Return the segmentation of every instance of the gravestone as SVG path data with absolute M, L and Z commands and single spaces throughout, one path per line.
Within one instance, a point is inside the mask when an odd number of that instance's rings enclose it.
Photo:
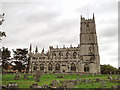
M 59 87 L 60 86 L 60 82 L 57 80 L 53 80 L 52 82 L 52 86 L 55 87 Z
M 110 76 L 108 76 L 108 79 L 110 80 L 114 79 Z
M 120 88 L 120 85 L 114 85 L 110 88 Z M 120 89 L 115 89 L 118 90 Z
M 28 80 L 28 73 L 25 73 L 24 75 L 24 79 L 27 80 Z
M 41 88 L 41 86 L 38 86 L 38 83 L 34 83 L 29 87 L 32 88 Z
M 89 83 L 89 79 L 84 79 L 85 84 L 86 83 Z
M 50 88 L 49 87 L 48 85 L 44 85 L 42 86 L 41 87 L 41 88 L 46 89 Z
M 66 83 L 66 88 L 74 88 L 74 82 L 68 82 L 70 83 Z
M 17 73 L 16 74 L 14 78 L 14 80 L 19 80 L 20 78 L 20 73 L 19 72 Z
M 79 81 L 77 80 L 72 80 L 68 81 L 68 83 L 73 82 L 74 85 L 77 85 Z
M 97 78 L 95 82 L 100 82 L 100 78 Z
M 8 83 L 7 88 L 19 88 L 16 82 L 9 82 L 9 85 Z
M 61 87 L 62 88 L 67 88 L 66 84 L 68 83 L 65 81 L 63 81 Z
M 39 82 L 40 80 L 40 76 L 41 78 L 42 72 L 40 71 L 36 71 L 34 78 L 36 82 Z

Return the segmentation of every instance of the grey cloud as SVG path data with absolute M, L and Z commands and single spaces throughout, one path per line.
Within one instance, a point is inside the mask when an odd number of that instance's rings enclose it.
M 39 47 L 39 52 L 44 46 L 45 50 L 48 46 L 53 45 L 55 48 L 57 44 L 59 47 L 63 47 L 63 45 L 69 46 L 71 44 L 78 46 L 77 45 L 79 42 L 79 18 L 76 17 L 81 15 L 81 14 L 87 18 L 88 17 L 87 13 L 87 9 L 89 9 L 89 17 L 92 17 L 92 13 L 95 13 L 96 26 L 96 30 L 97 30 L 100 51 L 101 63 L 109 63 L 113 60 L 114 60 L 114 64 L 110 63 L 115 66 L 117 62 L 117 54 L 116 56 L 117 50 L 117 46 L 116 48 L 117 42 L 117 11 L 116 6 L 117 8 L 117 3 L 114 3 L 116 2 L 111 0 L 101 1 L 96 0 L 90 1 L 84 1 L 84 5 L 81 0 L 80 2 L 79 0 L 75 1 L 75 3 L 71 3 L 70 1 L 60 1 L 58 2 L 54 0 L 51 2 L 47 0 L 48 1 L 39 1 L 39 3 L 33 3 L 36 1 L 30 0 L 34 2 L 31 3 L 27 2 L 26 3 L 22 0 L 24 2 L 22 3 L 18 3 L 12 2 L 14 3 L 8 3 L 4 2 L 3 6 L 3 10 L 4 10 L 6 14 L 5 17 L 6 20 L 3 25 L 2 29 L 7 33 L 7 37 L 2 41 L 3 45 L 3 46 L 7 46 L 9 48 L 15 48 L 22 47 L 20 48 L 28 47 L 29 49 L 29 44 L 32 43 L 34 49 L 36 45 Z M 80 3 L 76 5 L 77 2 Z M 60 4 L 58 3 L 61 2 Z M 76 18 L 73 17 L 75 16 Z
M 52 21 L 53 19 L 58 18 L 59 15 L 60 17 L 60 13 L 54 12 L 38 12 L 33 14 L 32 14 L 27 17 L 26 20 L 27 22 L 32 24 L 39 23 L 47 23 Z

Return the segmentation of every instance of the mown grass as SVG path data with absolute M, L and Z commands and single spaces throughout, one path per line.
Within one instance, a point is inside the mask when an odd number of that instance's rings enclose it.
M 64 78 L 60 78 L 56 77 L 59 76 L 56 74 L 45 74 L 40 77 L 40 82 L 36 82 L 39 83 L 37 84 L 41 86 L 44 85 L 48 85 L 53 82 L 51 81 L 54 80 L 59 80 L 64 81 L 62 80 L 68 79 L 75 80 L 78 76 L 78 78 L 87 79 L 97 79 L 95 78 L 105 79 L 103 80 L 108 79 L 106 78 L 110 75 L 95 75 L 94 77 L 91 75 L 81 75 L 71 74 L 73 75 L 69 74 L 70 75 L 59 74 L 59 75 L 63 75 Z M 17 82 L 19 87 L 22 88 L 29 88 L 31 84 L 32 85 L 34 82 L 35 84 L 35 80 L 33 80 L 33 76 L 31 75 L 28 76 L 29 80 L 24 80 L 23 74 L 21 74 L 20 79 L 21 80 L 14 80 L 15 74 L 4 74 L 6 75 L 2 75 L 2 85 L 6 85 L 10 82 Z M 88 84 L 84 83 L 79 83 L 81 84 L 74 86 L 77 88 L 99 88 L 101 87 L 101 83 L 86 83 Z M 106 81 L 105 83 L 106 87 L 104 88 L 111 88 L 112 85 L 118 85 L 118 83 L 114 83 L 108 82 Z M 114 76 L 114 78 L 118 76 L 116 75 L 112 75 L 113 78 Z

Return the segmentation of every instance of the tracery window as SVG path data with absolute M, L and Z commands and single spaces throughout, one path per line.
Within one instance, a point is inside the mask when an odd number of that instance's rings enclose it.
M 40 70 L 44 70 L 44 65 L 42 64 L 40 64 Z
M 74 63 L 72 63 L 71 66 L 71 71 L 76 71 L 76 67 Z
M 48 70 L 52 71 L 53 68 L 51 62 L 48 66 Z
M 68 59 L 69 53 L 68 51 L 66 54 L 66 59 Z
M 60 64 L 57 63 L 55 66 L 55 70 L 60 70 Z
M 85 72 L 89 72 L 89 65 L 87 64 L 84 65 L 84 70 Z
M 76 59 L 77 55 L 77 52 L 74 52 L 73 54 L 73 58 Z

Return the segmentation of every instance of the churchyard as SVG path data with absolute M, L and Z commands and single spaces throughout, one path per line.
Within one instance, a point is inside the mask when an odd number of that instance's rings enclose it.
M 117 76 L 119 75 L 106 75 L 108 74 L 104 75 L 102 74 L 98 75 L 90 74 L 92 75 L 88 74 L 84 75 L 76 74 L 42 74 L 38 73 L 34 74 L 27 74 L 19 73 L 15 74 L 15 73 L 13 74 L 6 74 L 2 75 L 2 83 L 3 87 L 10 87 L 10 85 L 13 85 L 15 87 L 14 85 L 16 85 L 17 89 L 18 87 L 21 88 L 116 88 L 116 87 L 118 88 L 120 81 L 120 77 Z

